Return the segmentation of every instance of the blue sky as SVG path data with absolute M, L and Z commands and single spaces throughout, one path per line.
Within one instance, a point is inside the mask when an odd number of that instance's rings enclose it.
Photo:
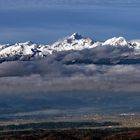
M 23 42 L 29 40 L 34 41 L 38 43 L 48 44 L 53 42 L 63 37 L 71 34 L 74 32 L 78 32 L 86 36 L 88 36 L 96 40 L 104 40 L 111 37 L 116 36 L 123 36 L 129 39 L 136 39 L 140 38 L 140 33 L 139 29 L 140 21 L 140 0 L 134 0 L 133 1 L 127 0 L 123 0 L 123 2 L 120 0 L 116 1 L 112 0 L 70 0 L 72 1 L 64 0 L 29 0 L 31 1 L 25 0 L 0 0 L 0 44 L 7 43 Z

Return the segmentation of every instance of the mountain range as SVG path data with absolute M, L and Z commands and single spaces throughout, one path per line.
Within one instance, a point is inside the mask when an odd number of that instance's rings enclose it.
M 64 38 L 50 45 L 45 45 L 39 44 L 29 41 L 24 43 L 8 44 L 0 45 L 0 61 L 1 63 L 5 61 L 15 61 L 17 60 L 24 61 L 39 60 L 43 58 L 48 58 L 53 56 L 53 57 L 55 61 L 59 61 L 65 64 L 96 64 L 133 64 L 140 63 L 140 41 L 138 40 L 127 41 L 124 37 L 114 37 L 103 42 L 94 40 L 86 37 L 84 37 L 78 33 L 75 33 L 70 36 Z

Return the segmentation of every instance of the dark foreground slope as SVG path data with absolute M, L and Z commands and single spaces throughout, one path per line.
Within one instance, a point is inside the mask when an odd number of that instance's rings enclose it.
M 58 130 L 37 130 L 23 131 L 17 132 L 19 131 L 11 132 L 1 133 L 0 138 L 0 139 L 11 140 L 139 140 L 140 138 L 140 129 L 138 128 L 119 128 L 117 129 L 80 129 L 76 129 Z

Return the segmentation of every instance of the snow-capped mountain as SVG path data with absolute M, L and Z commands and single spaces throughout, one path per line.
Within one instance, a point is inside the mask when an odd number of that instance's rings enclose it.
M 103 46 L 108 45 L 109 46 L 120 47 L 118 46 L 123 47 L 131 47 L 131 46 L 128 41 L 125 41 L 127 40 L 123 37 L 120 37 L 116 38 L 118 37 L 114 37 L 112 38 L 107 40 L 102 44 Z
M 92 48 L 94 43 L 92 39 L 88 38 L 82 37 L 83 36 L 77 33 L 72 34 L 71 36 L 64 38 L 64 39 L 57 42 L 56 42 L 48 47 L 50 49 L 56 51 L 61 51 L 76 50 L 80 50 L 88 48 Z
M 91 58 L 92 55 L 92 60 L 90 60 L 93 63 L 98 62 L 98 60 L 102 60 L 103 61 L 107 59 L 111 60 L 109 61 L 114 61 L 114 59 L 116 63 L 121 61 L 124 59 L 131 60 L 129 59 L 139 60 L 140 58 L 140 41 L 137 40 L 129 41 L 122 37 L 114 37 L 103 42 L 93 41 L 92 39 L 84 37 L 77 33 L 75 33 L 70 36 L 58 41 L 53 44 L 49 45 L 40 45 L 29 41 L 24 43 L 17 43 L 12 45 L 8 44 L 4 45 L 0 45 L 0 62 L 8 61 L 21 60 L 29 60 L 38 59 L 46 57 L 48 57 L 53 54 L 62 53 L 60 52 L 66 53 L 67 57 L 71 55 L 73 57 L 68 57 L 72 59 L 71 61 L 75 62 L 75 58 L 76 60 L 78 56 L 78 60 L 82 58 L 83 59 L 89 59 L 88 52 Z M 84 52 L 86 52 L 86 56 L 82 54 L 84 54 Z M 78 55 L 76 55 L 74 54 L 78 53 Z M 85 58 L 82 57 L 84 56 Z

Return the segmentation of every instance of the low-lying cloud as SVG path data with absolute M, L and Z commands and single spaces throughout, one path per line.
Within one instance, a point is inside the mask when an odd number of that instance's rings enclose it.
M 134 91 L 138 91 L 140 90 L 139 86 L 140 80 L 140 65 L 106 65 L 84 64 L 65 64 L 64 61 L 53 61 L 56 56 L 52 56 L 50 57 L 42 60 L 28 61 L 17 61 L 5 62 L 1 64 L 0 65 L 0 85 L 1 93 L 6 92 L 14 93 L 15 92 L 42 92 L 63 90 L 117 90 Z

